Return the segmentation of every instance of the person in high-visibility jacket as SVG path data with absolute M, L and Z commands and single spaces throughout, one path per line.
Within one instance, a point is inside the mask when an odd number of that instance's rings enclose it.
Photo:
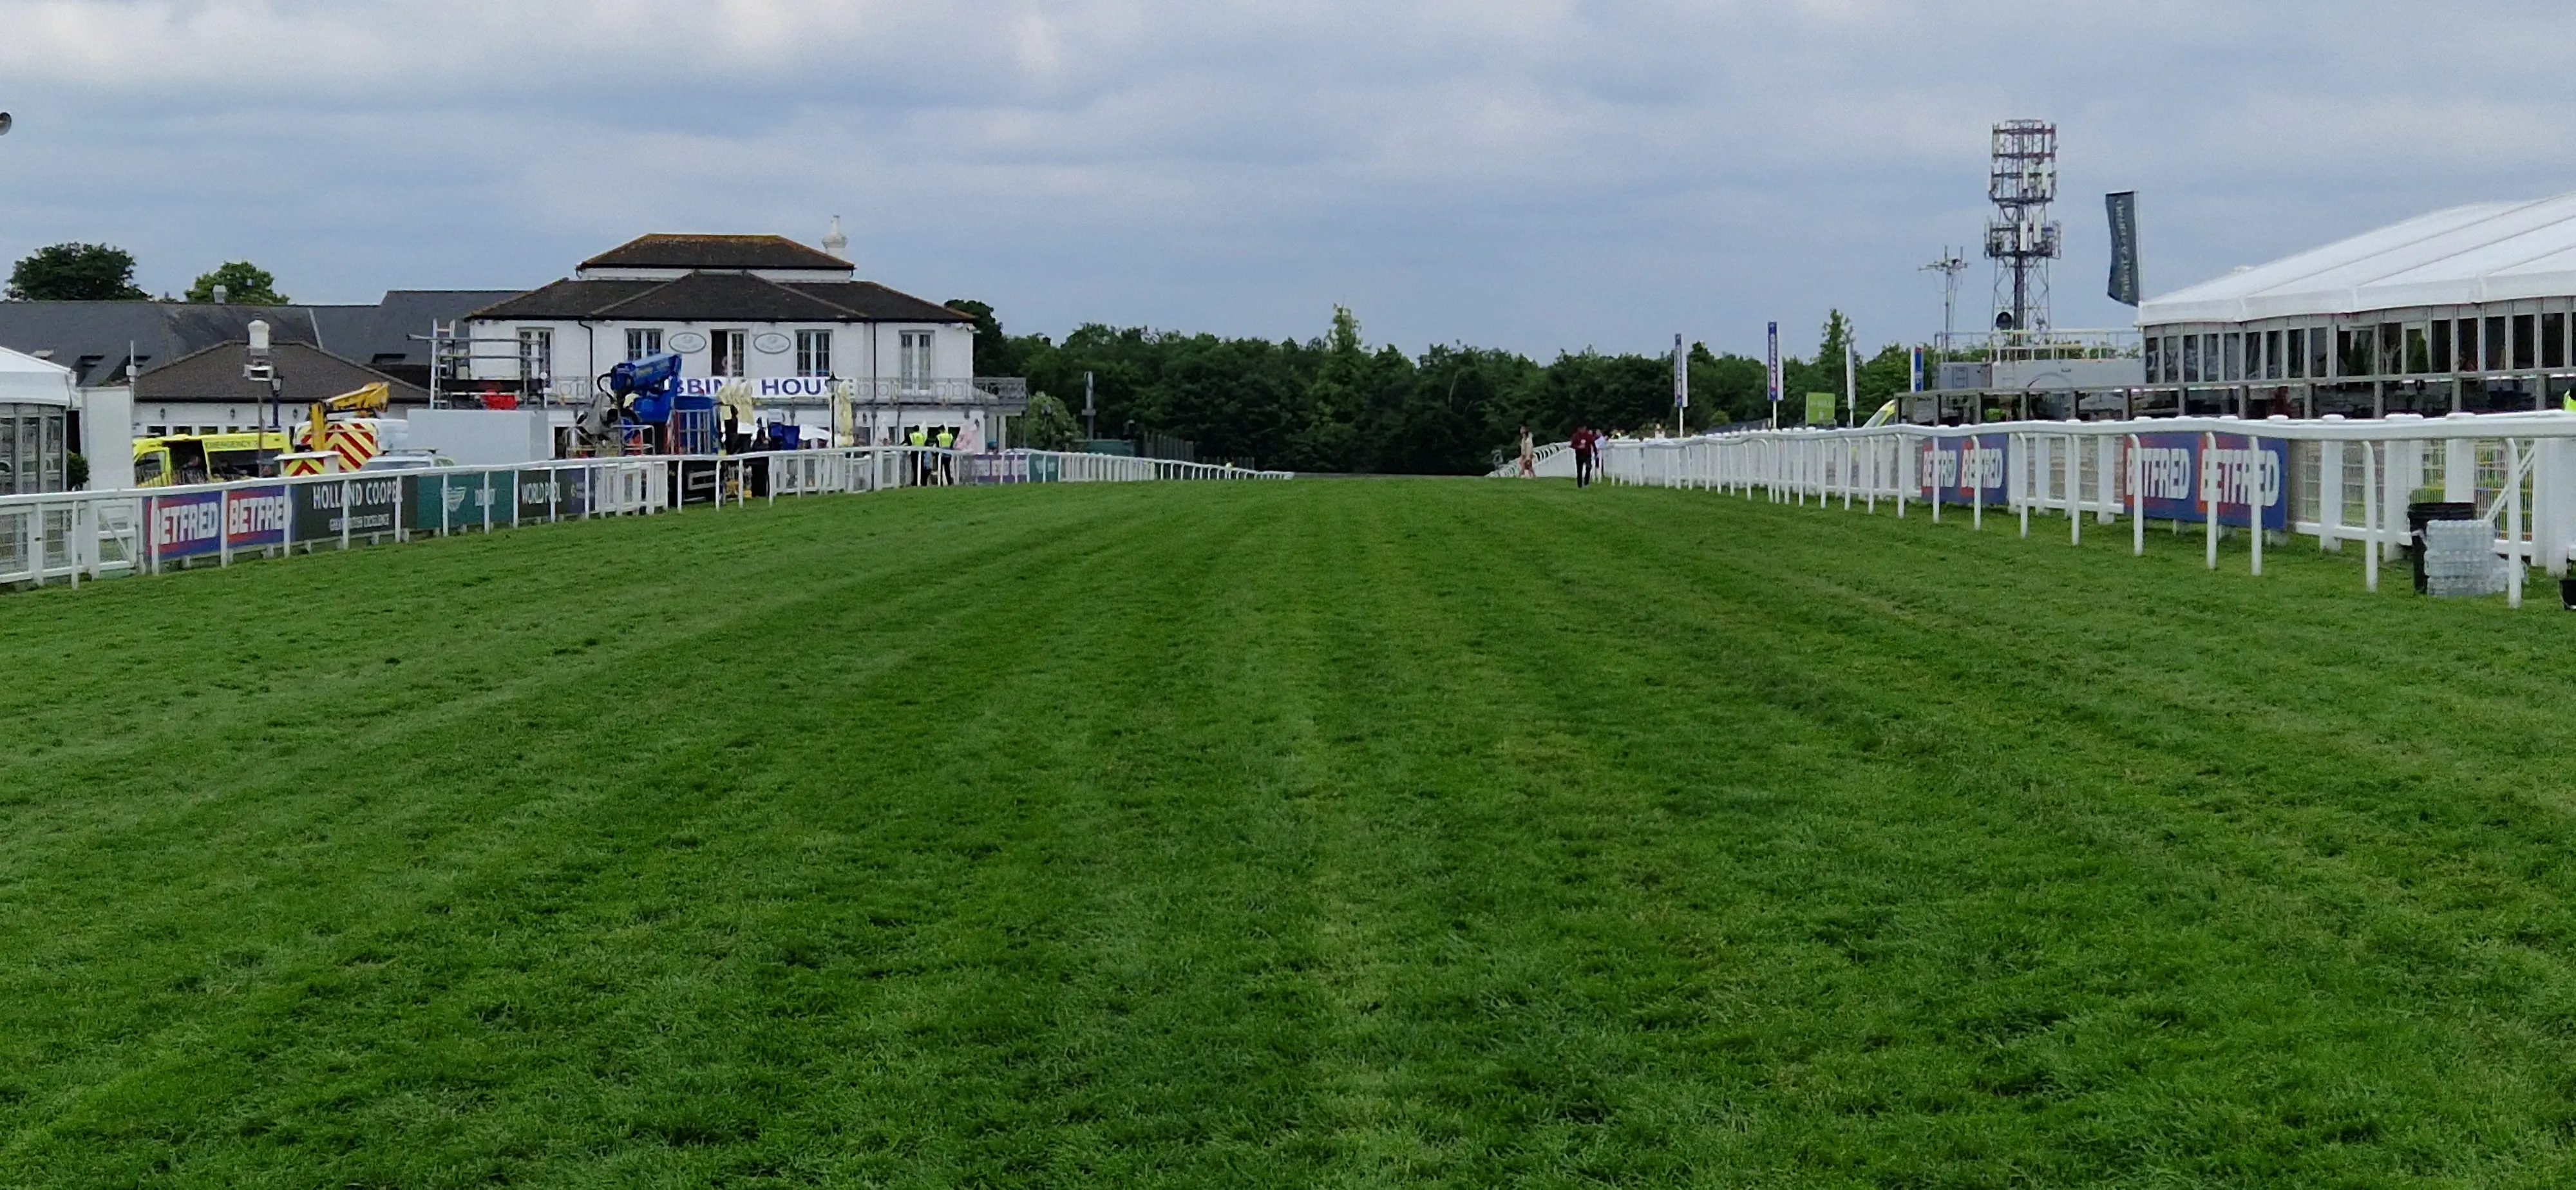
M 930 473 L 930 465 L 926 454 L 914 453 L 911 458 L 914 471 L 914 482 L 917 486 L 927 484 Z M 908 433 L 908 444 L 917 450 L 927 447 L 929 440 L 927 427 L 917 425 Z
M 953 455 L 943 454 L 939 456 L 938 465 L 942 484 L 954 484 Z M 942 427 L 937 436 L 937 443 L 941 450 L 946 451 L 953 449 L 956 439 L 955 430 L 950 427 Z

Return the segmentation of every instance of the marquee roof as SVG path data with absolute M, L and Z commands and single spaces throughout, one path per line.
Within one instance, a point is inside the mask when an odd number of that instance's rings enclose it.
M 0 347 L 0 402 L 16 403 L 20 402 L 69 405 L 72 397 L 72 377 L 69 369 Z
M 2475 204 L 2436 211 L 2250 269 L 2245 269 L 2143 302 L 2136 318 L 2141 326 L 2355 313 L 2404 307 L 2484 303 L 2533 298 L 2576 296 L 2576 192 L 2533 201 Z

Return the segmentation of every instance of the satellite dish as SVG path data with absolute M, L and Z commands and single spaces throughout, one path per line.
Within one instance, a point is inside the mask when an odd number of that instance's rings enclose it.
M 5 135 L 14 123 L 10 114 L 4 111 L 0 111 L 0 135 Z

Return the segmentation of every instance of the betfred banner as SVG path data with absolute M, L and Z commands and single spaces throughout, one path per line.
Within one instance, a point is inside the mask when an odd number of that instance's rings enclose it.
M 1918 454 L 1918 490 L 1926 500 L 1937 500 L 1943 503 L 2001 505 L 2008 499 L 2006 457 L 2009 440 L 2004 434 L 1928 439 Z
M 227 494 L 225 520 L 229 547 L 234 550 L 255 549 L 286 544 L 290 517 L 289 491 L 284 485 L 230 490 Z
M 223 547 L 223 492 L 207 492 L 197 494 L 150 497 L 149 524 L 152 555 L 163 560 L 219 553 Z
M 300 542 L 340 539 L 345 528 L 349 536 L 363 536 L 393 532 L 396 526 L 396 516 L 401 484 L 398 475 L 352 475 L 343 480 L 294 484 L 292 497 L 294 539 Z
M 2215 501 L 2220 525 L 2251 526 L 2257 509 L 2265 529 L 2286 529 L 2287 442 L 2281 439 L 2252 439 L 2244 435 L 2141 434 L 2133 450 L 2138 492 L 2149 518 L 2193 522 L 2205 522 L 2208 505 Z

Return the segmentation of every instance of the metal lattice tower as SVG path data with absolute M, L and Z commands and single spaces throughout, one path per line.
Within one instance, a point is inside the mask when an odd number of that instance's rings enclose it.
M 2049 325 L 2049 261 L 2061 255 L 2060 227 L 2048 217 L 2057 189 L 2057 131 L 2053 124 L 2034 120 L 2011 120 L 1993 126 L 1989 194 L 1997 213 L 1986 229 L 1985 255 L 1996 262 L 1993 326 L 2002 331 L 2045 332 Z

